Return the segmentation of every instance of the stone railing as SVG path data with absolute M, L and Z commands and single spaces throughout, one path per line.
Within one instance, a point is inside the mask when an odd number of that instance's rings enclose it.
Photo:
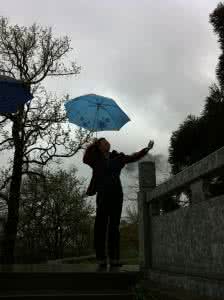
M 224 195 L 215 197 L 211 197 L 207 188 L 208 179 L 212 176 L 223 174 L 224 168 L 224 147 L 184 170 L 158 186 L 156 184 L 155 164 L 152 162 L 139 162 L 139 182 L 138 205 L 139 213 L 139 238 L 140 268 L 152 279 L 171 284 L 189 289 L 196 290 L 199 294 L 217 296 L 224 295 L 224 281 L 220 282 L 221 278 L 224 278 Z M 161 209 L 165 201 L 169 201 L 169 197 L 186 189 L 190 191 L 190 205 L 165 214 L 161 214 Z M 204 279 L 199 280 L 196 285 L 192 280 L 196 277 Z M 216 280 L 216 285 L 211 286 L 211 281 Z

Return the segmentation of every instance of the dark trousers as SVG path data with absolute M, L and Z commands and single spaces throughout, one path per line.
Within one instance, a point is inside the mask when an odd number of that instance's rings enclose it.
M 120 256 L 120 232 L 119 228 L 123 202 L 123 193 L 116 189 L 112 191 L 98 191 L 96 198 L 96 214 L 94 230 L 94 246 L 96 253 L 96 260 L 102 260 L 106 259 L 106 239 L 107 237 L 107 252 L 110 261 L 113 260 L 119 260 Z

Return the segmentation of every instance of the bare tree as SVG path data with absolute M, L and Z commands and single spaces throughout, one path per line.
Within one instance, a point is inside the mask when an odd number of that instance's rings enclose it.
M 13 263 L 14 251 L 19 215 L 19 205 L 21 182 L 24 175 L 34 174 L 36 166 L 46 166 L 50 161 L 54 161 L 62 157 L 71 157 L 82 149 L 91 136 L 86 130 L 76 130 L 74 137 L 69 127 L 63 124 L 66 120 L 66 115 L 62 107 L 62 105 L 65 99 L 59 99 L 51 94 L 47 93 L 45 89 L 41 84 L 44 79 L 48 76 L 57 76 L 77 75 L 81 71 L 74 61 L 66 65 L 64 61 L 67 56 L 72 50 L 70 41 L 67 36 L 60 38 L 53 37 L 51 28 L 44 28 L 34 24 L 29 27 L 21 27 L 17 25 L 9 25 L 8 20 L 2 17 L 0 20 L 0 74 L 4 74 L 23 81 L 28 86 L 35 97 L 28 103 L 19 107 L 16 113 L 5 113 L 0 115 L 0 152 L 5 151 L 13 151 L 13 157 L 9 165 L 2 174 L 1 178 L 0 195 L 8 204 L 8 216 L 5 228 L 5 235 L 3 245 L 3 263 Z

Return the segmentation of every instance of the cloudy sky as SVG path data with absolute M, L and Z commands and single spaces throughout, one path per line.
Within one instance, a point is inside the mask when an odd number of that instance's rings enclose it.
M 209 15 L 217 5 L 218 0 L 156 0 L 62 0 L 34 0 L 6 1 L 0 0 L 1 6 L 1 15 L 8 17 L 11 23 L 17 23 L 21 25 L 31 25 L 34 21 L 45 26 L 53 26 L 53 32 L 57 35 L 68 35 L 71 39 L 74 50 L 70 58 L 75 59 L 82 68 L 81 74 L 75 78 L 50 80 L 46 82 L 48 88 L 59 94 L 68 93 L 73 97 L 88 93 L 95 93 L 114 98 L 131 119 L 119 132 L 111 132 L 103 133 L 111 142 L 114 148 L 124 152 L 131 153 L 147 145 L 149 139 L 154 139 L 155 145 L 152 153 L 157 154 L 161 153 L 167 155 L 171 133 L 188 114 L 199 114 L 208 91 L 208 87 L 215 79 L 215 69 L 219 52 L 217 40 L 208 21 Z M 80 165 L 79 170 L 81 175 L 87 176 L 91 174 L 90 169 L 86 166 Z M 69 165 L 80 161 L 80 156 L 65 163 Z

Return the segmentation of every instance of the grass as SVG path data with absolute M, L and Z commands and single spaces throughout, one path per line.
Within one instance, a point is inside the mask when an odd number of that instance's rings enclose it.
M 121 249 L 120 255 L 121 257 L 121 261 L 124 262 L 125 265 L 138 265 L 139 263 L 138 254 L 136 250 L 132 249 L 127 250 L 125 249 Z M 92 258 L 84 259 L 81 261 L 74 261 L 71 259 L 72 260 L 67 260 L 67 263 L 82 264 L 94 264 L 96 263 L 96 259 L 94 257 Z

